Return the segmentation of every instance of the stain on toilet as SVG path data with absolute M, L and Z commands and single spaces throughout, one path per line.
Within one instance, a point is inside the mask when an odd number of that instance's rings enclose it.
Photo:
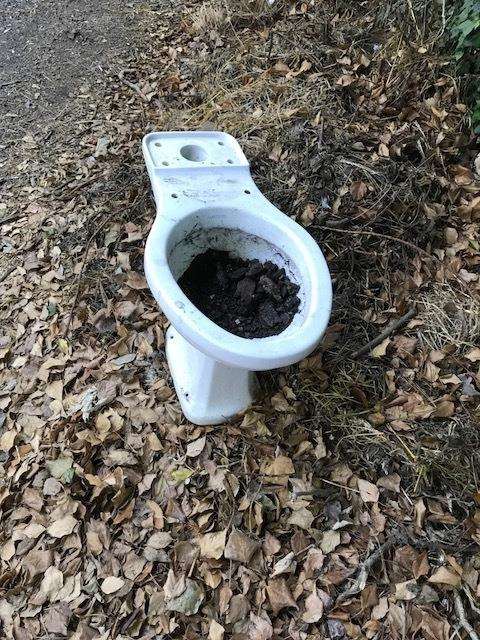
M 283 269 L 270 261 L 244 260 L 234 256 L 227 252 L 210 249 L 196 257 L 178 281 L 180 287 L 184 293 L 199 310 L 215 323 L 236 336 L 248 338 L 261 338 L 279 334 L 288 327 L 300 307 L 300 300 L 298 296 L 299 286 L 290 280 Z

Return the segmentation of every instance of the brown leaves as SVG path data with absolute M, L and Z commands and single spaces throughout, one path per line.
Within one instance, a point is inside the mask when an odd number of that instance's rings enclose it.
M 64 636 L 68 635 L 67 629 L 69 621 L 73 614 L 69 606 L 63 602 L 59 602 L 49 607 L 44 619 L 44 624 L 47 631 L 52 634 L 56 634 Z
M 24 557 L 22 561 L 22 566 L 26 569 L 31 579 L 38 575 L 44 574 L 49 567 L 53 564 L 53 551 L 49 550 L 30 550 Z
M 381 477 L 378 479 L 377 484 L 378 487 L 382 487 L 390 491 L 397 493 L 400 491 L 400 487 L 401 479 L 400 475 L 396 473 Z
M 375 358 L 379 358 L 385 356 L 387 351 L 387 349 L 391 342 L 391 339 L 387 337 L 379 344 L 371 350 L 370 355 Z
M 61 538 L 68 535 L 72 533 L 75 528 L 77 524 L 77 520 L 71 515 L 67 515 L 52 523 L 47 529 L 49 535 L 55 538 Z
M 200 549 L 200 553 L 201 557 L 216 559 L 221 558 L 225 549 L 227 529 L 222 531 L 208 533 L 199 537 L 198 542 Z M 236 553 L 238 558 L 240 551 L 233 549 L 235 542 L 234 540 L 229 547 L 228 553 Z M 243 557 L 246 557 L 247 553 L 246 551 Z M 229 537 L 229 543 L 230 545 L 231 536 Z
M 298 608 L 284 578 L 276 578 L 269 581 L 266 588 L 272 610 L 275 615 L 282 609 L 290 607 Z
M 181 582 L 183 589 L 180 593 L 178 588 L 174 592 L 179 594 L 170 598 L 166 597 L 166 601 L 165 605 L 168 610 L 184 614 L 188 616 L 195 615 L 198 611 L 205 597 L 205 593 L 203 587 L 197 582 L 187 577 L 184 582 Z M 170 590 L 169 594 L 173 593 Z
M 288 480 L 288 476 L 293 474 L 295 470 L 291 459 L 285 456 L 280 456 L 272 460 L 266 460 L 262 463 L 261 470 L 267 477 L 266 481 L 268 482 L 285 484 Z
M 208 640 L 223 640 L 225 630 L 223 626 L 213 619 L 212 618 L 209 629 Z
M 358 488 L 360 492 L 360 496 L 365 503 L 373 503 L 378 502 L 379 496 L 379 490 L 377 486 L 367 481 L 362 479 L 358 479 Z
M 442 566 L 429 577 L 429 582 L 435 584 L 440 584 L 449 585 L 454 587 L 458 587 L 461 582 L 461 576 L 457 573 L 447 568 Z
M 251 612 L 250 615 L 250 623 L 249 632 L 248 636 L 250 640 L 270 640 L 273 635 L 273 628 L 271 622 L 266 614 L 263 616 L 259 616 Z
M 308 60 L 303 60 L 299 68 L 295 70 L 291 70 L 285 63 L 278 61 L 274 66 L 271 71 L 276 75 L 284 76 L 288 79 L 294 78 L 302 74 L 311 69 L 312 65 Z
M 125 580 L 120 577 L 111 576 L 106 578 L 102 583 L 101 588 L 102 592 L 109 595 L 118 591 L 125 585 Z
M 240 531 L 236 530 L 233 530 L 230 535 L 224 551 L 225 558 L 237 561 L 244 564 L 248 563 L 255 552 L 260 546 L 258 542 L 250 538 Z
M 305 608 L 302 614 L 302 620 L 308 624 L 311 624 L 320 621 L 323 615 L 324 607 L 323 602 L 318 595 L 316 589 L 305 599 Z
M 310 529 L 314 521 L 315 517 L 310 510 L 305 507 L 302 507 L 293 511 L 288 519 L 288 523 L 291 525 L 295 525 L 303 529 L 308 530 Z
M 354 200 L 358 201 L 364 198 L 368 191 L 368 185 L 361 181 L 354 181 L 350 186 L 350 192 Z
M 471 349 L 465 354 L 465 357 L 469 360 L 474 363 L 480 361 L 480 348 L 476 347 L 475 347 Z
M 435 410 L 432 412 L 431 417 L 436 418 L 444 418 L 453 416 L 455 412 L 455 406 L 453 402 L 448 400 L 444 400 L 439 402 L 436 406 Z

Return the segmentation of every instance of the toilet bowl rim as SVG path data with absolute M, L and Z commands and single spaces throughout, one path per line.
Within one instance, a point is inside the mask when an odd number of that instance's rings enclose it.
M 270 220 L 294 233 L 297 242 L 301 242 L 305 248 L 303 259 L 310 281 L 311 293 L 303 323 L 293 330 L 264 338 L 244 338 L 233 334 L 221 328 L 196 308 L 181 290 L 171 271 L 167 253 L 169 233 L 184 216 L 176 219 L 157 217 L 147 240 L 145 251 L 145 273 L 152 293 L 172 325 L 190 342 L 201 351 L 227 365 L 256 370 L 263 370 L 285 366 L 302 359 L 317 346 L 327 326 L 331 311 L 332 297 L 331 277 L 323 254 L 315 241 L 302 227 L 281 213 Z

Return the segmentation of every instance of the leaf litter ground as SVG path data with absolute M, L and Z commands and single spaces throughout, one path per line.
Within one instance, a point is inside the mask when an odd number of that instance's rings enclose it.
M 36 638 L 228 638 L 262 640 L 273 638 L 479 638 L 480 554 L 479 434 L 479 275 L 480 161 L 456 83 L 441 53 L 442 9 L 434 2 L 359 3 L 319 2 L 259 4 L 208 1 L 138 7 L 144 30 L 143 40 L 123 68 L 112 68 L 102 87 L 93 81 L 74 97 L 75 122 L 60 119 L 54 136 L 29 132 L 8 149 L 0 208 L 0 425 L 2 530 L 0 616 L 3 637 L 25 640 Z M 297 366 L 263 376 L 264 399 L 237 421 L 218 427 L 195 427 L 182 418 L 164 359 L 165 320 L 149 294 L 142 271 L 143 248 L 154 214 L 140 151 L 140 139 L 149 129 L 218 128 L 237 136 L 251 162 L 256 182 L 276 205 L 310 230 L 325 252 L 335 283 L 335 309 L 321 349 Z M 405 320 L 376 340 L 392 322 Z

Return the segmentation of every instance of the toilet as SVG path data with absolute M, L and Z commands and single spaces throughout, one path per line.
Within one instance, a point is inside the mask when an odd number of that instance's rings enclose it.
M 332 299 L 331 278 L 322 252 L 308 232 L 268 201 L 256 186 L 251 176 L 248 162 L 237 141 L 229 134 L 213 131 L 157 132 L 146 135 L 143 140 L 143 152 L 154 195 L 157 214 L 146 243 L 144 260 L 146 278 L 152 294 L 170 323 L 166 336 L 166 355 L 175 388 L 185 417 L 197 425 L 212 425 L 224 423 L 247 409 L 256 399 L 258 388 L 255 372 L 283 367 L 299 361 L 312 352 L 319 343 L 329 321 Z M 210 248 L 224 251 L 243 259 L 268 260 L 283 268 L 291 281 L 299 285 L 300 306 L 289 326 L 279 334 L 264 338 L 245 338 L 229 333 L 200 312 L 184 294 L 177 283 L 194 258 Z

